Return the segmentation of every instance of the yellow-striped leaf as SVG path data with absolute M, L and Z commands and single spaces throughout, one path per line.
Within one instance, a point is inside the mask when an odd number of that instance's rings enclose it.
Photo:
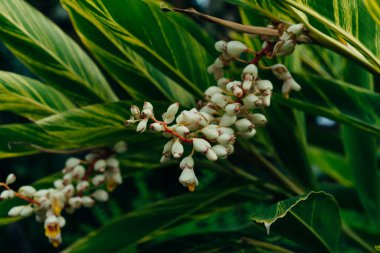
M 68 95 L 78 103 L 83 104 L 105 101 L 116 101 L 117 98 L 98 68 L 79 46 L 53 23 L 32 7 L 23 0 L 0 0 L 0 40 L 25 64 L 37 75 L 43 79 L 49 84 Z
M 60 112 L 75 108 L 74 104 L 61 93 L 54 89 L 36 80 L 26 77 L 8 72 L 0 71 L 0 110 L 10 111 L 27 118 L 31 120 L 37 120 L 54 114 Z

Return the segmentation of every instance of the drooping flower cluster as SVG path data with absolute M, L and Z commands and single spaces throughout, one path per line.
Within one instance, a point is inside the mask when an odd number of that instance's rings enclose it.
M 53 245 L 56 247 L 62 242 L 61 230 L 65 225 L 66 221 L 62 214 L 63 210 L 70 214 L 80 207 L 92 207 L 98 202 L 102 202 L 107 201 L 109 196 L 107 191 L 113 191 L 116 186 L 122 183 L 122 178 L 119 166 L 119 162 L 115 157 L 115 153 L 122 153 L 126 151 L 126 143 L 122 141 L 116 144 L 112 150 L 98 150 L 86 155 L 84 160 L 73 157 L 69 158 L 66 162 L 65 167 L 62 171 L 63 177 L 54 181 L 54 187 L 46 189 L 36 189 L 32 186 L 22 186 L 15 192 L 10 185 L 16 182 L 16 178 L 14 174 L 10 174 L 4 183 L 0 183 L 5 189 L 0 196 L 1 200 L 17 197 L 28 202 L 27 205 L 16 206 L 10 209 L 8 213 L 9 216 L 18 216 L 27 217 L 35 214 L 36 220 L 44 224 L 45 234 Z
M 236 137 L 250 138 L 255 135 L 258 127 L 264 127 L 267 123 L 267 119 L 263 114 L 253 111 L 261 108 L 270 106 L 273 89 L 272 83 L 268 80 L 259 79 L 257 65 L 260 59 L 266 55 L 270 57 L 274 55 L 287 55 L 294 51 L 296 38 L 301 35 L 304 28 L 302 24 L 290 26 L 279 38 L 266 37 L 262 52 L 255 53 L 240 41 L 218 41 L 215 45 L 216 50 L 222 54 L 207 68 L 208 72 L 214 76 L 217 84 L 208 88 L 204 93 L 204 99 L 198 102 L 197 107 L 190 110 L 184 110 L 179 113 L 179 103 L 172 104 L 162 116 L 162 120 L 157 120 L 154 113 L 153 105 L 149 102 L 145 102 L 141 110 L 135 105 L 131 107 L 132 117 L 126 121 L 126 126 L 137 123 L 136 131 L 140 133 L 145 131 L 150 120 L 149 129 L 154 132 L 159 132 L 170 139 L 164 146 L 161 160 L 162 164 L 173 158 L 181 160 L 179 165 L 182 171 L 178 181 L 192 192 L 199 183 L 194 171 L 194 161 L 193 156 L 195 152 L 202 154 L 209 160 L 214 161 L 225 158 L 233 153 Z M 233 61 L 245 62 L 239 58 L 243 52 L 253 53 L 257 56 L 242 71 L 241 80 L 230 80 L 224 77 L 224 67 L 229 65 Z M 291 90 L 299 91 L 301 87 L 294 80 L 285 66 L 280 63 L 266 68 L 271 70 L 276 77 L 283 81 L 282 92 L 286 98 Z M 185 144 L 189 145 L 192 149 L 188 155 L 184 157 Z

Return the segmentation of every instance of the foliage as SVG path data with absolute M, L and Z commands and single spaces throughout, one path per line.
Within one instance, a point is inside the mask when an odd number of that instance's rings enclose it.
M 100 211 L 96 214 L 102 222 L 101 227 L 87 229 L 88 235 L 82 234 L 70 245 L 64 241 L 64 252 L 203 252 L 211 251 L 228 252 L 371 252 L 380 242 L 380 201 L 378 139 L 380 135 L 380 95 L 374 91 L 380 86 L 380 40 L 379 5 L 376 0 L 312 1 L 290 0 L 227 0 L 238 8 L 242 24 L 263 26 L 271 20 L 285 24 L 304 23 L 312 43 L 298 45 L 291 57 L 277 57 L 262 60 L 261 65 L 285 64 L 303 89 L 287 99 L 280 95 L 280 85 L 267 70 L 259 70 L 275 84 L 272 107 L 262 111 L 268 117 L 268 126 L 253 140 L 239 139 L 234 153 L 229 159 L 213 163 L 199 159 L 202 182 L 196 192 L 174 196 L 169 191 L 164 194 L 165 198 L 145 194 L 149 173 L 179 175 L 172 165 L 160 165 L 159 159 L 163 144 L 162 138 L 152 133 L 140 135 L 123 124 L 131 115 L 129 107 L 150 100 L 160 113 L 172 103 L 179 102 L 184 110 L 194 107 L 207 88 L 215 82 L 206 70 L 217 55 L 213 48 L 214 38 L 198 23 L 183 14 L 163 11 L 156 0 L 91 0 L 85 1 L 61 0 L 85 49 L 37 10 L 22 0 L 0 0 L 0 40 L 37 78 L 32 78 L 0 70 L 0 111 L 9 111 L 26 119 L 26 123 L 15 123 L 0 126 L 0 158 L 19 157 L 42 153 L 68 153 L 108 147 L 123 139 L 130 145 L 128 152 L 119 156 L 123 177 L 137 183 L 141 196 L 151 196 L 137 208 L 114 208 L 110 217 Z M 261 46 L 256 38 L 234 32 L 229 35 L 258 51 Z M 0 224 L 7 225 L 21 219 L 6 217 L 11 203 L 0 202 Z M 332 128 L 317 126 L 314 122 L 315 116 L 324 116 L 340 125 Z M 32 184 L 38 189 L 52 183 L 58 176 L 54 174 Z M 238 62 L 230 67 L 233 77 L 239 77 L 244 64 Z M 116 206 L 121 206 L 127 193 L 123 192 Z M 272 225 L 268 236 L 262 223 Z M 368 226 L 358 225 L 358 220 L 365 220 Z M 356 219 L 349 219 L 347 213 L 355 214 Z M 173 182 L 162 177 L 165 184 Z

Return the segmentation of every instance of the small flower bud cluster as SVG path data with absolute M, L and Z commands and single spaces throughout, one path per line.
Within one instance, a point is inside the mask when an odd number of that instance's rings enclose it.
M 162 120 L 156 120 L 151 102 L 145 102 L 142 109 L 134 105 L 131 108 L 131 117 L 126 122 L 126 126 L 137 123 L 136 131 L 141 133 L 145 131 L 150 120 L 149 130 L 160 133 L 165 137 L 170 139 L 164 146 L 161 159 L 162 164 L 173 159 L 181 159 L 180 166 L 182 172 L 179 178 L 179 182 L 191 191 L 195 190 L 199 183 L 194 171 L 194 161 L 193 156 L 195 152 L 202 154 L 210 161 L 226 158 L 234 152 L 234 144 L 237 136 L 244 138 L 250 138 L 255 135 L 258 127 L 264 127 L 267 123 L 267 118 L 262 114 L 252 112 L 256 109 L 270 106 L 273 88 L 272 83 L 268 80 L 259 79 L 257 65 L 261 58 L 267 54 L 270 56 L 277 38 L 267 37 L 267 48 L 257 53 L 255 59 L 242 70 L 241 80 L 232 81 L 224 77 L 223 67 L 235 60 L 242 61 L 238 58 L 244 52 L 253 52 L 246 45 L 237 41 L 218 41 L 215 45 L 216 50 L 222 54 L 206 69 L 217 79 L 217 84 L 208 88 L 204 93 L 204 99 L 198 103 L 197 107 L 190 110 L 184 110 L 179 113 L 179 103 L 172 104 L 162 116 Z M 276 77 L 284 82 L 282 90 L 286 97 L 291 90 L 299 91 L 301 87 L 296 83 L 285 66 L 280 63 L 270 67 Z M 303 25 L 294 25 L 284 31 L 276 45 L 281 42 L 294 41 L 302 33 Z M 185 149 L 185 144 L 191 145 L 192 151 L 184 159 Z
M 294 52 L 297 42 L 296 44 L 296 39 L 300 37 L 304 30 L 305 29 L 303 24 L 296 24 L 290 26 L 285 30 L 284 30 L 279 38 L 279 40 L 275 45 L 273 51 L 273 55 L 276 56 L 285 56 L 289 55 Z
M 296 91 L 300 91 L 301 90 L 301 86 L 295 81 L 288 70 L 285 65 L 281 64 L 276 64 L 270 67 L 273 73 L 278 79 L 283 81 L 282 92 L 284 96 L 288 98 L 289 94 L 292 90 Z
M 248 52 L 249 50 L 247 46 L 242 43 L 238 41 L 231 41 L 227 42 L 220 40 L 222 41 L 218 41 L 215 45 L 215 49 L 222 54 L 217 58 L 214 63 L 207 68 L 207 70 L 209 74 L 213 74 L 215 79 L 217 80 L 224 76 L 224 74 L 223 67 L 229 65 L 230 62 L 236 59 L 238 59 L 243 52 Z
M 117 185 L 122 184 L 122 178 L 119 166 L 119 162 L 113 154 L 126 152 L 126 142 L 121 141 L 116 144 L 112 150 L 100 150 L 97 152 L 87 154 L 84 160 L 73 157 L 68 159 L 62 172 L 63 174 L 62 178 L 55 180 L 52 188 L 38 190 L 31 186 L 21 186 L 17 192 L 11 189 L 10 185 L 15 182 L 16 178 L 12 173 L 8 176 L 5 183 L 0 183 L 5 189 L 0 196 L 1 199 L 10 199 L 17 197 L 30 203 L 27 205 L 15 206 L 9 210 L 8 215 L 27 217 L 34 214 L 38 222 L 44 223 L 45 234 L 48 238 L 52 245 L 56 247 L 60 245 L 62 241 L 61 230 L 65 225 L 65 219 L 62 215 L 63 210 L 70 214 L 80 207 L 92 207 L 98 202 L 104 202 L 108 200 L 109 195 L 107 191 L 113 191 Z

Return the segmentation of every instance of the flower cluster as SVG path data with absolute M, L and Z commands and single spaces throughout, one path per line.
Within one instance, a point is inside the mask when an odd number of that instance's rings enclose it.
M 29 185 L 20 187 L 18 191 L 14 191 L 10 185 L 16 182 L 16 178 L 14 174 L 10 174 L 4 183 L 0 183 L 5 189 L 0 196 L 1 199 L 11 199 L 17 197 L 28 202 L 27 205 L 16 206 L 10 209 L 8 213 L 9 216 L 18 216 L 27 217 L 35 214 L 36 220 L 44 224 L 45 234 L 53 245 L 56 247 L 62 242 L 61 230 L 65 225 L 65 219 L 62 215 L 63 210 L 70 214 L 80 207 L 91 207 L 95 205 L 97 201 L 102 202 L 107 201 L 109 196 L 106 190 L 111 191 L 118 185 L 122 183 L 122 178 L 119 166 L 119 161 L 113 156 L 117 153 L 122 153 L 126 151 L 126 143 L 122 141 L 116 144 L 112 150 L 98 150 L 86 155 L 84 160 L 73 157 L 69 158 L 66 162 L 65 167 L 62 171 L 63 177 L 55 180 L 52 188 L 38 190 Z
M 133 104 L 131 108 L 132 117 L 126 121 L 126 126 L 137 124 L 136 132 L 142 133 L 146 130 L 150 120 L 149 129 L 154 132 L 160 132 L 165 137 L 171 139 L 164 145 L 161 162 L 165 163 L 171 159 L 181 159 L 179 166 L 182 171 L 178 181 L 190 191 L 194 191 L 199 183 L 194 171 L 194 157 L 195 152 L 202 154 L 209 160 L 214 161 L 225 158 L 234 152 L 234 144 L 237 137 L 250 138 L 255 135 L 258 127 L 264 127 L 267 123 L 267 119 L 263 114 L 253 111 L 261 108 L 270 106 L 273 89 L 272 83 L 268 80 L 261 80 L 258 75 L 258 62 L 263 56 L 284 55 L 290 54 L 294 49 L 290 50 L 296 39 L 302 32 L 304 25 L 300 24 L 289 27 L 279 38 L 266 38 L 261 52 L 256 53 L 244 44 L 238 41 L 218 41 L 215 45 L 216 50 L 222 54 L 206 69 L 209 73 L 214 75 L 217 84 L 208 88 L 204 93 L 204 99 L 198 102 L 197 107 L 190 110 L 184 110 L 179 113 L 179 103 L 172 104 L 162 116 L 162 120 L 157 120 L 154 113 L 153 105 L 146 101 L 141 109 Z M 286 98 L 291 90 L 299 91 L 301 88 L 294 80 L 286 67 L 280 63 L 269 67 L 263 67 L 271 70 L 276 77 L 283 81 L 282 91 Z M 240 80 L 230 80 L 224 77 L 224 67 L 229 65 L 233 61 L 246 62 L 239 57 L 243 53 L 252 53 L 257 56 L 243 69 Z M 188 144 L 192 149 L 184 158 L 185 149 L 184 144 Z

